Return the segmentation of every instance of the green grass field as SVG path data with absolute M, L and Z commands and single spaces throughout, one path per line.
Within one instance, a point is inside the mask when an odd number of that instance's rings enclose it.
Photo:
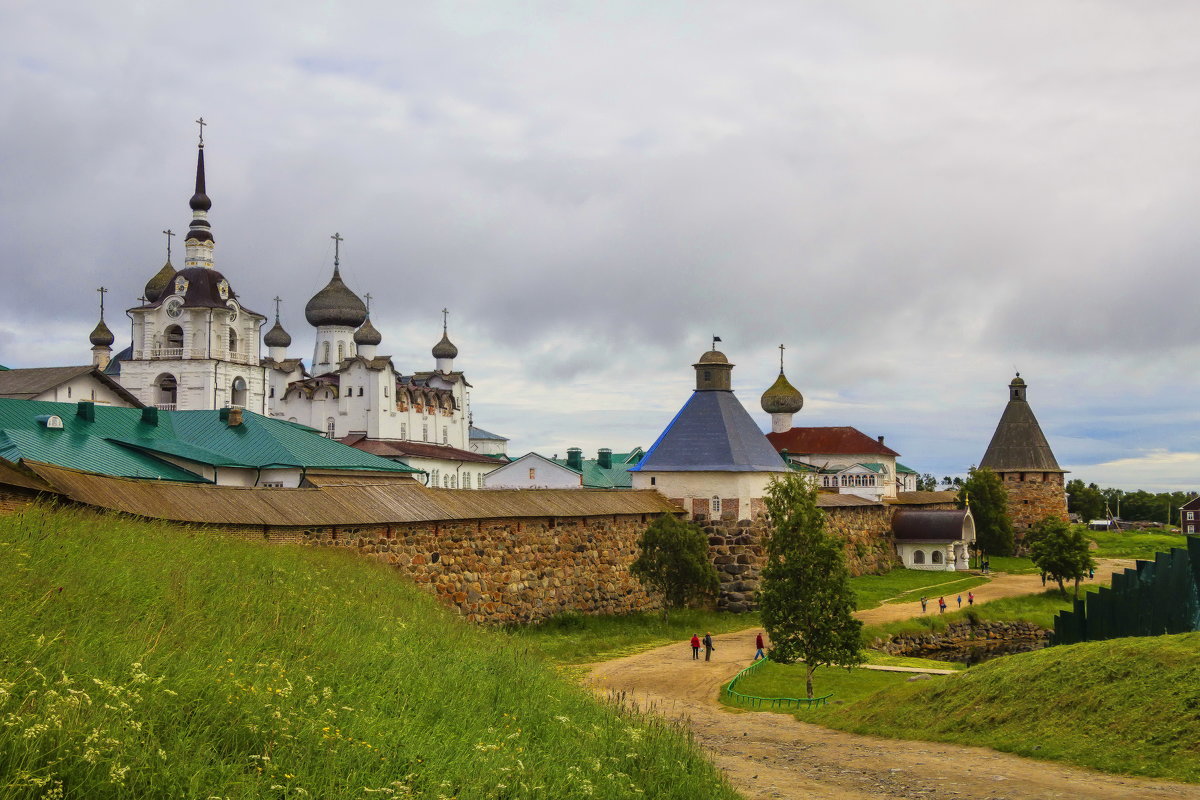
M 1095 531 L 1087 530 L 1084 535 L 1097 542 L 1099 548 L 1091 554 L 1097 558 L 1120 558 L 1153 559 L 1157 552 L 1166 552 L 1175 547 L 1186 548 L 1186 536 L 1162 533 L 1140 532 Z
M 864 575 L 851 579 L 851 585 L 856 597 L 856 606 L 860 610 L 877 607 L 886 601 L 900 603 L 907 602 L 918 603 L 921 594 L 934 594 L 966 591 L 987 582 L 987 578 L 950 572 L 900 569 L 896 569 L 883 575 Z
M 827 705 L 810 709 L 780 710 L 775 713 L 789 713 L 804 721 L 819 721 L 840 714 L 845 707 L 879 691 L 905 682 L 913 677 L 913 673 L 891 672 L 861 669 L 845 669 L 833 667 L 820 667 L 814 673 L 814 695 L 818 697 L 833 693 Z M 739 693 L 766 698 L 780 697 L 801 698 L 806 697 L 805 670 L 804 664 L 786 665 L 768 662 L 740 680 L 735 687 Z M 722 693 L 722 703 L 731 707 L 740 708 L 738 704 L 726 699 Z
M 387 567 L 346 552 L 244 541 L 223 535 L 84 513 L 38 509 L 0 518 L 0 794 L 5 798 L 266 798 L 437 797 L 458 798 L 736 798 L 735 794 L 678 728 L 599 703 L 588 692 L 560 678 L 549 663 L 515 637 L 466 625 Z
M 905 620 L 863 627 L 863 642 L 868 645 L 876 638 L 889 634 L 937 631 L 944 631 L 949 624 L 966 620 L 971 613 L 980 621 L 993 622 L 1028 621 L 1046 628 L 1053 628 L 1053 619 L 1058 612 L 1072 608 L 1073 591 L 1068 586 L 1068 596 L 1065 600 L 1057 588 L 1037 594 L 1003 598 L 976 605 L 972 608 L 922 616 Z M 1095 591 L 1097 586 L 1080 586 L 1080 597 L 1084 596 L 1085 591 Z
M 1112 772 L 1200 783 L 1200 633 L 1173 636 L 1130 638 L 1058 647 L 996 659 L 956 675 L 912 683 L 900 682 L 815 721 L 853 732 L 897 738 L 934 740 L 987 746 L 1025 756 L 1062 761 Z
M 1036 574 L 1040 571 L 1029 558 L 998 556 L 989 556 L 988 560 L 991 572 L 1002 572 L 1010 574 Z

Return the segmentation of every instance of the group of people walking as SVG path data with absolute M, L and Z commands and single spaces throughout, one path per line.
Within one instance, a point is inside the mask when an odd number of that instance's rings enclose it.
M 698 660 L 700 648 L 703 646 L 705 653 L 704 661 L 710 661 L 712 652 L 715 648 L 711 634 L 706 632 L 702 639 L 698 633 L 693 635 L 690 641 L 693 655 L 693 660 Z M 757 632 L 755 639 L 756 653 L 755 651 L 754 660 L 765 658 L 764 641 L 762 632 Z
M 947 603 L 944 596 L 938 598 L 938 602 L 939 613 L 945 614 Z M 929 598 L 923 595 L 920 600 L 922 614 L 926 612 Z M 972 591 L 968 591 L 967 596 L 968 606 L 974 606 L 975 597 Z M 963 597 L 960 593 L 956 598 L 958 609 L 962 606 Z

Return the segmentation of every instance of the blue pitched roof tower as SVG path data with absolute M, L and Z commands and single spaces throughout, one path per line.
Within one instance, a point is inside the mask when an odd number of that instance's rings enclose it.
M 773 475 L 788 472 L 785 464 L 732 391 L 731 374 L 733 366 L 724 354 L 714 349 L 704 354 L 694 366 L 696 373 L 696 389 L 641 461 L 630 470 L 634 475 L 634 488 L 654 488 L 682 505 L 690 514 L 749 520 L 756 515 L 766 485 Z

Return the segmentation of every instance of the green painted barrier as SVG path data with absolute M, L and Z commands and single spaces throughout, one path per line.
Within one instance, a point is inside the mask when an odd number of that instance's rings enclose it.
M 738 681 L 746 675 L 762 666 L 769 659 L 763 658 L 756 661 L 749 666 L 739 671 L 723 690 L 724 696 L 736 703 L 753 708 L 769 708 L 773 709 L 786 708 L 817 707 L 826 705 L 833 692 L 824 696 L 812 698 L 767 698 L 744 694 L 736 691 L 735 686 Z

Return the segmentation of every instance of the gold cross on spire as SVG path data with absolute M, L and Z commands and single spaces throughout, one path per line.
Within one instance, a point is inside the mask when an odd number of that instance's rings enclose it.
M 340 243 L 344 240 L 337 231 L 330 238 L 335 241 L 335 268 L 339 266 L 340 262 Z
M 104 296 L 108 291 L 105 287 L 101 286 L 97 290 L 100 295 L 100 319 L 103 320 L 104 318 Z
M 195 121 L 200 127 L 199 145 L 202 149 L 204 143 L 203 142 L 203 129 L 208 123 L 205 122 L 201 116 L 199 119 Z
M 170 262 L 171 258 L 171 242 L 172 238 L 176 235 L 171 229 L 167 229 L 161 232 L 166 235 L 167 239 L 167 261 Z

